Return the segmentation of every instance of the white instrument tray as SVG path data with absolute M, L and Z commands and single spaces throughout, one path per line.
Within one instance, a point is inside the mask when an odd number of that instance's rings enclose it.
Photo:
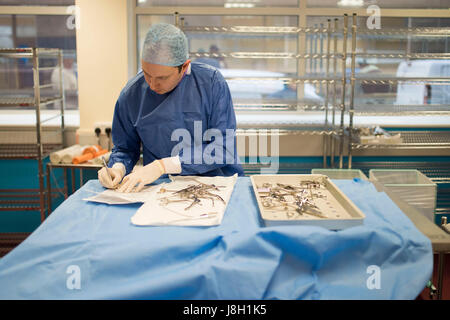
M 332 230 L 339 230 L 363 224 L 365 216 L 361 211 L 327 176 L 319 174 L 280 174 L 278 175 L 255 175 L 251 176 L 254 193 L 256 197 L 261 215 L 266 226 L 293 225 L 307 225 L 320 226 Z M 264 206 L 261 196 L 267 195 L 267 187 L 262 186 L 269 183 L 273 187 L 277 187 L 277 183 L 294 186 L 304 186 L 309 193 L 311 192 L 305 183 L 307 181 L 311 181 L 320 183 L 320 188 L 316 189 L 312 188 L 312 193 L 320 196 L 313 197 L 312 202 L 323 217 L 307 214 L 308 210 L 299 215 L 293 208 L 286 211 L 282 208 L 269 208 Z

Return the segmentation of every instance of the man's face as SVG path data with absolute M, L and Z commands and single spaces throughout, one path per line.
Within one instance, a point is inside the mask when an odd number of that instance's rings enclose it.
M 67 59 L 63 59 L 63 62 L 64 68 L 69 69 L 70 69 L 74 66 L 73 65 L 74 60 L 70 58 L 65 58 Z
M 181 80 L 190 62 L 188 59 L 183 65 L 181 71 L 179 71 L 178 67 L 174 67 L 154 64 L 148 63 L 144 61 L 141 61 L 142 68 L 144 75 L 146 81 L 152 90 L 158 94 L 163 94 L 169 92 L 174 89 Z

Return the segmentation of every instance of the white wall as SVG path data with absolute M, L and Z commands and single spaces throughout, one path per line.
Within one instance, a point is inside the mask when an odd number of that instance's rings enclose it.
M 128 76 L 127 0 L 76 0 L 75 4 L 80 8 L 80 27 L 77 31 L 77 52 L 79 92 L 80 127 L 77 132 L 78 136 L 78 142 L 82 144 L 91 144 L 96 143 L 94 132 L 96 122 L 112 122 L 113 113 L 115 104 L 121 90 L 127 82 Z

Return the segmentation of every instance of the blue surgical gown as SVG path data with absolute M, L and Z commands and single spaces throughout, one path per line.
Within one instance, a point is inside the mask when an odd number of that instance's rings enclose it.
M 193 62 L 189 71 L 185 74 L 180 82 L 170 93 L 163 95 L 157 95 L 150 89 L 141 70 L 134 78 L 130 80 L 120 94 L 115 107 L 112 129 L 112 137 L 114 145 L 108 166 L 118 162 L 124 163 L 126 170 L 126 175 L 130 173 L 139 158 L 142 143 L 143 161 L 144 165 L 156 160 L 176 155 L 180 156 L 182 175 L 229 176 L 234 174 L 243 175 L 243 169 L 239 162 L 236 145 L 236 120 L 231 97 L 227 83 L 218 70 L 206 64 Z

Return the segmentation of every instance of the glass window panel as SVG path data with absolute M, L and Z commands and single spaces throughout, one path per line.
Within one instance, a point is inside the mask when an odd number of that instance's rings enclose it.
M 296 59 L 274 59 L 252 58 L 232 58 L 231 53 L 235 52 L 258 53 L 260 52 L 297 53 L 297 42 L 298 36 L 294 34 L 287 35 L 279 34 L 278 35 L 234 33 L 208 33 L 186 32 L 189 40 L 190 52 L 198 52 L 221 53 L 227 54 L 229 56 L 221 60 L 221 67 L 231 69 L 263 70 L 266 71 L 288 73 L 296 73 Z M 275 16 L 184 16 L 184 23 L 186 27 L 193 26 L 215 26 L 219 27 L 223 26 L 227 27 L 234 26 L 298 26 L 297 17 L 287 16 L 283 17 Z
M 367 32 L 366 17 L 357 17 L 357 39 L 356 46 L 357 56 L 355 68 L 356 77 L 388 79 L 398 77 L 432 77 L 450 78 L 450 74 L 447 72 L 450 60 L 436 58 L 438 54 L 450 53 L 450 39 L 448 31 L 450 27 L 450 18 L 397 18 L 391 17 L 381 18 L 381 28 L 377 33 Z M 435 82 L 414 84 L 408 83 L 381 83 L 375 84 L 357 80 L 355 84 L 355 108 L 366 111 L 374 111 L 376 106 L 377 110 L 390 112 L 402 110 L 406 111 L 423 110 L 425 106 L 427 110 L 449 110 L 450 95 L 443 93 L 450 91 L 450 85 Z M 412 28 L 446 28 L 447 31 L 445 35 L 437 33 L 433 35 L 419 32 L 414 33 L 394 32 L 401 29 Z M 306 60 L 306 67 L 307 75 L 325 73 L 326 63 L 321 67 Z M 348 57 L 346 65 L 346 72 L 349 76 L 351 72 L 351 17 L 349 17 L 349 32 L 347 46 Z M 307 26 L 317 26 L 321 23 L 327 26 L 327 17 L 307 17 Z M 313 41 L 306 44 L 308 52 L 322 53 L 326 51 L 326 45 L 322 49 Z M 342 32 L 343 17 L 339 17 L 338 30 Z M 338 52 L 342 51 L 342 35 L 338 40 Z M 408 108 L 394 108 L 393 105 L 408 105 Z M 350 100 L 350 86 L 348 86 L 346 101 Z M 342 62 L 340 58 L 337 62 L 339 75 Z M 408 61 L 404 55 L 408 53 L 414 56 Z M 418 54 L 432 54 L 422 58 Z M 437 106 L 443 104 L 447 106 Z
M 307 7 L 317 8 L 317 7 L 340 8 L 366 8 L 372 4 L 377 5 L 381 8 L 389 8 L 412 9 L 446 9 L 450 7 L 449 0 L 429 0 L 425 1 L 421 0 L 398 0 L 394 1 L 390 0 L 375 0 L 377 1 L 369 0 L 323 0 L 319 1 L 315 0 L 307 0 Z
M 0 48 L 23 48 L 27 47 L 56 48 L 63 49 L 63 62 L 64 66 L 63 77 L 66 101 L 66 109 L 78 109 L 78 95 L 75 29 L 71 30 L 67 28 L 66 23 L 69 16 L 57 15 L 0 15 Z M 33 88 L 33 82 L 32 59 L 26 58 L 15 59 L 7 58 L 0 58 L 1 71 L 0 86 L 0 93 L 1 97 L 10 96 L 32 97 L 34 93 Z M 54 96 L 58 94 L 59 87 L 58 85 L 59 73 L 58 69 L 48 69 L 40 72 L 40 84 L 53 84 L 52 86 L 41 90 L 41 96 Z M 51 68 L 56 65 L 57 59 L 39 59 L 40 67 Z M 55 105 L 49 105 L 48 108 L 60 107 Z
M 3 48 L 11 48 L 14 46 L 12 38 L 12 16 L 10 15 L 0 15 L 0 47 Z
M 72 0 L 0 0 L 0 5 L 17 6 L 25 5 L 28 6 L 65 6 L 74 5 L 76 1 Z
M 239 81 L 228 79 L 239 77 L 273 78 L 297 76 L 297 58 L 255 58 L 255 54 L 272 52 L 285 53 L 297 53 L 298 34 L 273 34 L 229 33 L 225 32 L 217 33 L 189 31 L 188 27 L 215 26 L 222 26 L 226 27 L 235 26 L 298 26 L 298 16 L 182 16 L 186 30 L 185 32 L 188 38 L 192 60 L 210 64 L 221 69 L 222 73 L 228 81 L 233 98 L 252 99 L 262 99 L 271 98 L 275 99 L 296 98 L 296 89 L 292 90 L 280 80 L 262 81 Z M 174 23 L 174 16 L 160 16 L 138 15 L 138 44 L 139 52 L 141 51 L 146 32 L 151 25 L 158 22 Z M 195 57 L 195 53 L 200 54 L 220 53 L 226 56 L 217 58 L 209 57 Z M 243 52 L 254 57 L 252 58 L 233 58 L 232 55 L 239 52 Z M 140 54 L 137 61 L 140 66 Z
M 264 7 L 298 7 L 298 0 L 136 0 L 136 5 L 139 6 L 155 7 L 158 6 L 187 6 L 191 7 L 200 6 L 210 6 L 232 8 L 241 8 Z

